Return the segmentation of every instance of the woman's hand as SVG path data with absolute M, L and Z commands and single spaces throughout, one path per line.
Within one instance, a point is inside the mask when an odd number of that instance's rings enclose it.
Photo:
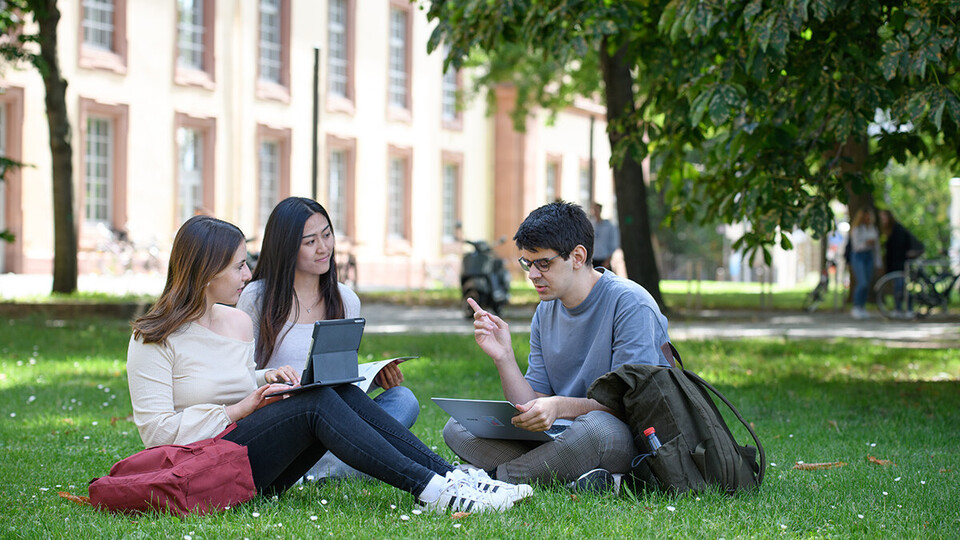
M 290 385 L 297 385 L 300 383 L 300 379 L 299 375 L 291 366 L 287 365 L 265 373 L 264 378 L 267 383 L 287 383 Z
M 376 377 L 374 382 L 385 390 L 398 386 L 404 381 L 404 377 L 397 364 L 397 362 L 391 362 L 383 367 Z
M 269 397 L 266 395 L 291 388 L 286 384 L 267 384 L 258 388 L 238 403 L 231 405 L 225 407 L 226 412 L 231 421 L 237 421 L 244 418 L 258 409 L 282 399 L 289 397 L 289 394 L 281 396 Z

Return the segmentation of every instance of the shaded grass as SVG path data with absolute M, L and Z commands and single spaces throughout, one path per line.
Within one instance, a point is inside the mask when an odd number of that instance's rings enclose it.
M 557 487 L 538 489 L 535 499 L 504 514 L 473 516 L 455 521 L 443 516 L 414 514 L 411 496 L 381 483 L 340 482 L 296 488 L 274 500 L 262 497 L 218 515 L 181 519 L 163 515 L 113 516 L 73 504 L 55 495 L 59 489 L 85 495 L 88 480 L 106 473 L 113 462 L 142 448 L 130 415 L 124 364 L 129 329 L 124 321 L 79 319 L 57 323 L 32 318 L 0 323 L 0 500 L 0 537 L 303 537 L 433 537 L 457 534 L 472 537 L 684 537 L 954 537 L 960 522 L 960 496 L 956 495 L 960 412 L 960 353 L 953 350 L 894 350 L 860 341 L 697 341 L 677 344 L 687 364 L 726 394 L 756 428 L 770 461 L 764 486 L 758 492 L 729 497 L 713 493 L 694 495 L 638 494 L 572 497 Z M 454 459 L 439 434 L 446 415 L 429 401 L 430 396 L 501 398 L 496 372 L 468 336 L 366 335 L 360 352 L 365 360 L 417 353 L 422 358 L 403 364 L 408 386 L 421 398 L 422 411 L 414 432 L 449 460 Z M 846 462 L 844 467 L 817 471 L 792 470 L 795 462 Z M 895 466 L 878 466 L 867 461 L 868 455 L 896 462 Z M 518 335 L 514 348 L 524 358 L 528 347 Z M 728 423 L 744 444 L 749 437 L 728 418 Z

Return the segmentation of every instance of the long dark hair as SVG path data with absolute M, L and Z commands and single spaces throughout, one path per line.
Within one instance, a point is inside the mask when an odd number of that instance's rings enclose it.
M 294 295 L 294 280 L 298 254 L 306 221 L 315 214 L 322 214 L 327 220 L 333 233 L 333 224 L 326 210 L 314 200 L 301 197 L 288 197 L 276 205 L 267 221 L 260 253 L 251 281 L 261 280 L 260 317 L 259 337 L 256 344 L 257 367 L 262 368 L 269 362 L 275 347 L 282 339 L 280 333 L 294 306 L 299 313 L 299 302 Z M 318 290 L 325 307 L 324 319 L 342 319 L 346 314 L 338 286 L 335 250 L 331 254 L 329 271 L 319 276 Z
M 233 224 L 208 216 L 194 216 L 187 220 L 180 228 L 173 242 L 164 289 L 160 296 L 147 313 L 132 322 L 134 336 L 146 343 L 164 343 L 167 337 L 183 324 L 197 319 L 204 314 L 205 307 L 204 288 L 213 278 L 230 264 L 238 248 L 245 243 L 244 236 L 240 229 Z

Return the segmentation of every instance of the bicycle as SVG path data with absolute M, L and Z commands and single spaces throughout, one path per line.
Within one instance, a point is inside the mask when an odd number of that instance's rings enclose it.
M 820 280 L 816 287 L 804 298 L 803 305 L 804 310 L 811 313 L 816 311 L 819 306 L 826 298 L 830 288 L 830 278 L 831 274 L 836 274 L 837 268 L 837 263 L 831 259 L 827 259 L 821 271 Z
M 928 316 L 936 309 L 947 310 L 950 296 L 960 276 L 951 270 L 949 259 L 928 259 L 926 260 L 908 260 L 903 271 L 888 272 L 878 280 L 874 287 L 878 309 L 886 317 L 892 319 L 912 319 L 916 317 L 923 318 Z

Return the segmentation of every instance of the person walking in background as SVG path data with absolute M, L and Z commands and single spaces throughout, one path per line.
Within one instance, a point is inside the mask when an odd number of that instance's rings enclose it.
M 218 435 L 233 423 L 235 427 L 222 438 L 246 447 L 255 487 L 260 494 L 281 493 L 293 485 L 328 449 L 353 467 L 414 495 L 420 505 L 437 512 L 503 510 L 533 493 L 529 486 L 516 486 L 459 471 L 435 453 L 352 384 L 318 387 L 281 397 L 270 397 L 271 393 L 290 388 L 286 383 L 299 383 L 298 373 L 290 367 L 255 369 L 253 326 L 247 314 L 233 307 L 250 277 L 244 235 L 237 226 L 208 216 L 194 216 L 183 223 L 173 243 L 164 291 L 146 314 L 133 322 L 133 334 L 129 342 L 126 366 L 134 420 L 144 445 L 187 444 Z
M 884 252 L 883 257 L 885 272 L 904 271 L 907 260 L 919 257 L 923 254 L 924 248 L 923 244 L 895 218 L 889 209 L 880 210 L 880 231 L 884 239 Z M 903 312 L 904 279 L 900 278 L 894 281 L 894 287 L 895 309 L 898 314 L 906 318 L 912 318 L 911 306 L 907 305 L 907 311 Z
M 335 233 L 327 211 L 317 202 L 308 198 L 290 197 L 277 204 L 267 220 L 260 255 L 250 283 L 244 288 L 236 307 L 247 313 L 253 321 L 257 368 L 268 368 L 289 364 L 300 374 L 305 366 L 311 345 L 313 326 L 316 321 L 360 317 L 361 302 L 355 292 L 337 280 Z M 392 362 L 382 369 L 371 388 L 379 387 L 385 389 L 373 400 L 406 428 L 412 427 L 419 415 L 419 402 L 411 390 L 400 385 L 405 380 L 398 366 Z M 360 474 L 329 452 L 305 475 L 309 479 L 356 476 Z
M 850 234 L 851 252 L 851 264 L 855 282 L 853 297 L 854 305 L 851 312 L 852 317 L 856 319 L 864 319 L 869 317 L 865 307 L 875 267 L 880 269 L 881 265 L 879 234 L 874 222 L 872 209 L 861 209 L 857 211 L 851 226 Z
M 591 265 L 594 267 L 603 267 L 609 270 L 612 255 L 619 247 L 619 232 L 617 226 L 607 219 L 602 218 L 602 205 L 598 203 L 593 203 L 592 208 L 591 219 L 594 229 L 594 238 L 593 255 Z

